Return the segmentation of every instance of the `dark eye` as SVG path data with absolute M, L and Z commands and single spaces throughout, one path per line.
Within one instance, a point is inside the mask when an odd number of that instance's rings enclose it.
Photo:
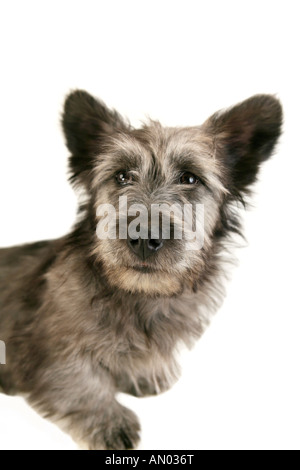
M 129 184 L 133 182 L 133 176 L 130 172 L 126 171 L 121 171 L 116 175 L 116 179 L 119 184 L 121 185 L 125 185 Z
M 184 172 L 180 177 L 180 184 L 189 185 L 194 185 L 199 183 L 199 178 L 194 175 L 194 174 L 188 172 Z

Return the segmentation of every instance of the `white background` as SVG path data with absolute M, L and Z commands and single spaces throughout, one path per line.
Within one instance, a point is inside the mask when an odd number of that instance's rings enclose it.
M 143 429 L 141 449 L 277 449 L 300 448 L 299 299 L 299 82 L 299 14 L 297 1 L 216 1 L 166 0 L 152 1 L 108 0 L 19 1 L 12 0 L 0 3 L 1 86 L 0 91 L 0 246 L 60 236 L 69 230 L 74 220 L 76 200 L 66 178 L 67 153 L 59 124 L 59 118 L 65 94 L 72 88 L 84 88 L 128 116 L 136 126 L 147 114 L 167 125 L 194 125 L 202 122 L 217 109 L 231 105 L 256 93 L 276 93 L 283 103 L 285 115 L 284 133 L 276 155 L 263 169 L 254 199 L 255 209 L 246 214 L 246 230 L 249 246 L 236 252 L 240 262 L 229 285 L 227 299 L 204 336 L 193 351 L 184 357 L 183 375 L 179 383 L 169 392 L 159 397 L 146 399 L 123 398 L 140 416 Z M 76 449 L 75 444 L 55 427 L 39 417 L 18 398 L 9 398 L 2 395 L 0 399 L 0 449 Z

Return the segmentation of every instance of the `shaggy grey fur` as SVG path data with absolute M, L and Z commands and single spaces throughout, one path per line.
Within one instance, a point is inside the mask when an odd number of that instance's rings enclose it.
M 32 406 L 70 432 L 75 440 L 89 449 L 129 449 L 137 446 L 140 426 L 137 417 L 129 410 L 119 404 L 115 397 L 118 390 L 139 396 L 158 393 L 169 388 L 178 377 L 176 353 L 180 344 L 192 345 L 201 335 L 211 313 L 217 309 L 224 296 L 221 279 L 222 253 L 231 234 L 240 231 L 239 221 L 234 208 L 243 198 L 256 178 L 260 164 L 271 155 L 280 134 L 282 115 L 281 104 L 271 95 L 257 95 L 228 110 L 216 113 L 201 126 L 189 128 L 164 128 L 157 122 L 152 122 L 137 130 L 132 128 L 119 115 L 83 91 L 76 91 L 67 96 L 62 121 L 70 156 L 71 181 L 85 190 L 86 198 L 80 209 L 78 221 L 73 231 L 62 239 L 0 250 L 0 338 L 7 346 L 7 364 L 0 366 L 0 386 L 5 393 L 24 395 Z M 198 251 L 186 251 L 185 240 L 170 239 L 145 262 L 129 246 L 127 240 L 99 240 L 96 235 L 98 205 L 104 203 L 116 205 L 120 195 L 127 195 L 129 203 L 142 203 L 147 207 L 154 203 L 202 203 L 205 207 L 204 247 Z

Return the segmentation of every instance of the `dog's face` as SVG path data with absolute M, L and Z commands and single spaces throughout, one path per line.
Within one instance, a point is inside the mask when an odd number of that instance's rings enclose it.
M 211 254 L 216 252 L 216 245 L 230 228 L 234 220 L 226 220 L 230 213 L 228 209 L 233 201 L 241 198 L 255 180 L 260 164 L 270 156 L 280 133 L 282 116 L 280 103 L 270 95 L 258 95 L 224 112 L 216 113 L 201 126 L 186 128 L 163 128 L 158 122 L 152 122 L 138 130 L 132 128 L 115 112 L 109 110 L 100 102 L 83 91 L 76 91 L 67 97 L 63 118 L 63 124 L 68 147 L 72 154 L 70 161 L 73 181 L 84 186 L 89 198 L 88 216 L 93 219 L 91 238 L 93 255 L 102 265 L 109 283 L 115 287 L 131 292 L 140 292 L 150 295 L 172 296 L 186 287 L 195 288 L 209 267 Z M 98 209 L 108 204 L 115 208 L 116 221 L 113 232 L 115 236 L 99 237 L 97 225 L 106 215 Z M 191 249 L 191 231 L 200 230 L 201 247 Z M 189 229 L 184 220 L 186 206 L 192 207 Z M 164 216 L 170 207 L 181 208 L 181 212 L 169 211 L 169 218 Z M 155 220 L 152 210 L 159 205 L 160 210 Z M 147 214 L 141 219 L 143 207 Z M 108 233 L 110 219 L 106 218 Z M 136 227 L 135 236 L 130 232 Z M 201 207 L 203 211 L 197 212 L 197 208 Z M 123 223 L 123 236 L 120 228 Z

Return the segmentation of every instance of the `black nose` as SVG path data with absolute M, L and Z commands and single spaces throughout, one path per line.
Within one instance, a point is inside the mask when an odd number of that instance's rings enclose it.
M 128 238 L 128 244 L 131 249 L 138 257 L 144 261 L 145 260 L 153 254 L 158 251 L 163 247 L 163 241 L 160 237 L 160 239 L 142 239 L 140 238 L 136 239 L 132 239 Z

